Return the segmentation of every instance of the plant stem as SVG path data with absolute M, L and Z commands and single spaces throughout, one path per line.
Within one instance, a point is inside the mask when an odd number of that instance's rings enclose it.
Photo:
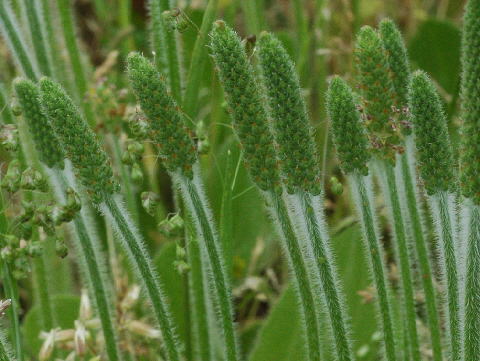
M 429 197 L 429 201 L 437 235 L 439 239 L 439 244 L 441 253 L 440 260 L 442 271 L 442 277 L 447 301 L 445 309 L 445 314 L 448 321 L 447 333 L 450 339 L 450 344 L 451 360 L 458 361 L 462 359 L 462 354 L 461 350 L 462 340 L 460 321 L 460 302 L 458 278 L 457 270 L 459 266 L 456 255 L 456 249 L 457 239 L 456 234 L 455 201 L 456 195 L 445 192 L 439 192 L 439 193 Z
M 220 239 L 224 250 L 227 273 L 231 275 L 232 269 L 233 248 L 232 250 L 233 239 L 232 200 L 233 184 L 235 176 L 235 169 L 233 165 L 232 153 L 228 149 L 227 154 L 225 170 L 223 180 L 223 186 L 220 222 Z
M 251 34 L 258 35 L 262 29 L 263 26 L 261 16 L 261 11 L 259 11 L 259 4 L 256 2 L 259 0 L 242 0 L 239 2 L 243 5 L 244 18 L 246 23 L 247 31 Z
M 101 203 L 99 207 L 113 226 L 117 233 L 123 247 L 129 255 L 132 263 L 138 275 L 138 279 L 143 282 L 158 324 L 161 331 L 168 361 L 178 361 L 182 360 L 174 327 L 172 323 L 171 314 L 166 297 L 163 292 L 151 259 L 147 252 L 143 241 L 135 226 L 131 220 L 129 215 L 123 207 L 121 198 L 113 195 L 106 195 L 105 201 Z
M 106 345 L 106 352 L 110 361 L 121 360 L 120 354 L 117 344 L 118 338 L 116 333 L 114 312 L 112 307 L 113 303 L 110 286 L 111 280 L 108 279 L 107 273 L 103 270 L 106 265 L 96 245 L 101 241 L 97 237 L 94 230 L 96 226 L 92 223 L 90 211 L 88 205 L 83 204 L 81 211 L 77 214 L 73 220 L 73 224 L 69 225 L 73 235 L 74 244 L 77 255 L 81 257 L 79 264 L 81 273 L 85 280 L 99 316 Z M 76 188 L 70 171 L 66 170 L 63 171 L 57 168 L 49 168 L 45 167 L 45 172 L 48 174 L 51 186 L 58 202 L 65 203 L 65 192 L 68 187 Z
M 359 174 L 354 174 L 349 177 L 350 184 L 362 226 L 364 242 L 370 256 L 370 265 L 378 297 L 378 302 L 382 319 L 386 357 L 387 361 L 396 361 L 395 340 L 393 325 L 393 315 L 391 306 L 389 302 L 390 298 L 389 291 L 384 262 L 384 256 L 378 232 L 378 226 L 373 205 L 373 197 L 371 189 L 371 176 L 364 177 Z
M 11 299 L 11 305 L 9 308 L 8 313 L 11 320 L 12 326 L 11 330 L 12 340 L 16 353 L 18 361 L 22 361 L 24 358 L 20 324 L 19 321 L 19 311 L 20 307 L 18 302 L 18 292 L 17 287 L 15 281 L 12 276 L 9 265 L 5 261 L 2 265 L 3 280 L 3 284 L 6 298 Z
M 323 216 L 323 210 L 319 207 L 322 203 L 321 196 L 314 196 L 307 192 L 300 191 L 288 197 L 290 201 L 299 214 L 292 214 L 291 217 L 298 219 L 300 222 L 297 230 L 299 239 L 304 239 L 306 246 L 304 257 L 307 261 L 305 262 L 309 267 L 309 271 L 311 278 L 318 281 L 323 291 L 323 295 L 328 312 L 333 333 L 337 357 L 339 361 L 347 361 L 354 360 L 354 358 L 348 333 L 348 328 L 342 300 L 342 296 L 336 274 L 337 274 L 329 245 L 330 240 L 326 230 L 326 226 Z
M 409 252 L 405 229 L 405 224 L 401 210 L 400 201 L 395 176 L 394 167 L 385 161 L 381 161 L 380 163 L 376 163 L 380 177 L 382 189 L 385 197 L 389 212 L 390 220 L 392 226 L 401 277 L 403 297 L 404 316 L 406 320 L 408 339 L 411 351 L 411 358 L 416 361 L 421 361 L 416 323 L 416 314 L 414 296 L 414 292 L 411 267 L 409 257 Z
M 31 61 L 32 57 L 28 53 L 28 48 L 20 30 L 21 29 L 10 7 L 10 3 L 7 1 L 0 1 L 0 29 L 16 61 L 19 65 L 25 76 L 32 80 L 37 80 L 37 69 Z
M 15 361 L 14 357 L 12 355 L 8 344 L 1 330 L 0 332 L 0 361 Z
M 87 78 L 81 58 L 75 30 L 74 21 L 71 5 L 71 0 L 56 0 L 60 19 L 62 32 L 72 68 L 76 88 L 77 96 L 87 119 L 91 127 L 95 122 L 93 113 L 90 102 L 84 100 L 87 94 L 88 85 Z
M 480 207 L 469 200 L 466 201 L 468 202 L 465 206 L 469 212 L 468 242 L 465 289 L 465 319 L 464 338 L 465 360 L 473 360 L 477 359 L 480 352 L 480 283 Z
M 200 240 L 200 249 L 205 258 L 208 263 L 208 268 L 212 273 L 208 279 L 213 281 L 212 287 L 215 291 L 217 298 L 223 333 L 226 354 L 225 356 L 226 360 L 231 361 L 238 360 L 238 348 L 235 333 L 232 302 L 230 297 L 231 291 L 229 280 L 225 270 L 225 266 L 223 262 L 223 253 L 221 245 L 215 232 L 215 228 L 212 217 L 208 208 L 206 198 L 201 188 L 199 179 L 196 175 L 194 180 L 179 174 L 173 174 L 174 182 L 178 185 L 196 229 L 196 233 Z
M 439 318 L 433 282 L 434 278 L 431 268 L 429 252 L 422 223 L 421 211 L 421 206 L 417 196 L 417 190 L 415 170 L 410 161 L 413 156 L 413 140 L 411 136 L 406 139 L 406 154 L 400 155 L 401 169 L 401 175 L 403 179 L 403 184 L 406 196 L 406 203 L 408 211 L 406 215 L 412 227 L 413 237 L 415 241 L 415 247 L 420 269 L 421 277 L 425 298 L 429 326 L 431 338 L 434 360 L 442 361 L 442 347 Z
M 33 260 L 33 275 L 35 279 L 34 283 L 36 292 L 36 296 L 38 300 L 41 311 L 42 310 L 41 314 L 42 326 L 44 330 L 49 331 L 54 328 L 54 319 L 52 311 L 52 302 L 49 293 L 49 287 L 48 277 L 46 277 L 46 273 L 44 259 L 42 255 L 40 255 Z
M 156 61 L 157 67 L 160 72 L 163 72 L 163 67 L 165 62 L 171 92 L 176 101 L 180 104 L 182 99 L 181 92 L 181 76 L 179 56 L 177 46 L 177 41 L 176 32 L 167 28 L 164 21 L 162 13 L 165 11 L 170 10 L 170 5 L 169 0 L 150 0 L 149 2 L 151 21 L 152 43 L 152 50 L 156 55 Z
M 208 36 L 213 22 L 216 18 L 218 5 L 218 0 L 209 0 L 203 16 L 202 22 L 193 50 L 191 57 L 190 64 L 186 80 L 186 87 L 183 100 L 183 109 L 185 113 L 192 117 L 196 114 L 197 110 L 201 79 L 204 73 L 207 56 L 206 44 L 208 40 Z
M 119 22 L 120 28 L 128 32 L 131 27 L 131 17 L 130 15 L 132 10 L 131 7 L 131 0 L 119 0 Z M 134 42 L 131 33 L 123 41 L 123 48 L 125 56 L 129 52 L 134 50 L 135 48 Z
M 47 52 L 47 47 L 42 28 L 40 16 L 41 12 L 40 8 L 42 3 L 34 0 L 25 0 L 26 9 L 32 42 L 39 69 L 42 75 L 51 76 L 51 68 L 50 63 Z
M 312 286 L 313 282 L 309 282 L 306 264 L 302 256 L 301 246 L 294 232 L 294 228 L 288 216 L 288 211 L 281 195 L 274 191 L 263 193 L 267 202 L 270 214 L 273 220 L 282 241 L 282 244 L 289 261 L 290 268 L 294 277 L 294 281 L 301 305 L 304 333 L 307 340 L 307 348 L 310 361 L 321 360 L 320 353 L 321 351 L 319 325 L 319 315 L 316 311 L 315 302 L 315 295 Z

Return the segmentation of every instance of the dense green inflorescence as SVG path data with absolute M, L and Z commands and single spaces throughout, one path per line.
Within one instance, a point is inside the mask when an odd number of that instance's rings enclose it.
M 119 187 L 113 178 L 113 172 L 107 154 L 101 148 L 95 135 L 89 127 L 70 97 L 66 93 L 64 89 L 57 83 L 47 78 L 40 79 L 41 99 L 42 105 L 65 151 L 66 155 L 71 161 L 79 178 L 94 202 L 98 204 L 105 200 L 105 196 L 112 194 L 117 192 Z
M 395 24 L 391 19 L 383 19 L 379 25 L 379 29 L 383 45 L 387 53 L 387 57 L 391 75 L 393 87 L 396 94 L 395 101 L 395 105 L 400 113 L 400 118 L 402 125 L 402 129 L 406 135 L 411 134 L 411 128 L 408 124 L 406 107 L 408 103 L 408 90 L 410 75 L 410 67 L 406 48 L 401 33 Z
M 320 193 L 320 184 L 319 164 L 312 131 L 307 114 L 306 106 L 301 94 L 300 85 L 294 64 L 279 40 L 271 34 L 262 33 L 258 43 L 258 54 L 264 82 L 268 96 L 270 109 L 273 120 L 276 140 L 279 147 L 279 155 L 284 178 L 288 191 L 293 193 L 297 188 L 316 194 Z
M 356 171 L 363 175 L 368 175 L 368 163 L 370 156 L 368 149 L 368 139 L 362 124 L 361 115 L 355 103 L 354 95 L 352 90 L 344 80 L 337 76 L 331 80 L 327 94 L 327 111 L 332 123 L 332 131 L 341 167 L 345 174 L 352 173 Z
M 467 4 L 464 19 L 462 57 L 462 63 L 463 71 L 461 84 L 462 114 L 463 125 L 462 129 L 463 139 L 461 153 L 461 182 L 462 192 L 465 197 L 470 198 L 478 205 L 480 205 L 480 104 L 480 6 L 480 0 L 469 0 Z
M 441 191 L 452 191 L 455 187 L 454 164 L 454 160 L 447 128 L 446 118 L 442 110 L 441 101 L 432 82 L 424 72 L 417 71 L 412 77 L 410 85 L 409 97 L 409 101 L 411 109 L 411 116 L 414 126 L 419 168 L 427 193 L 431 195 Z
M 224 88 L 236 131 L 242 145 L 246 162 L 253 179 L 260 189 L 267 190 L 275 188 L 279 183 L 277 160 L 274 145 L 273 135 L 270 131 L 266 112 L 260 90 L 251 65 L 238 35 L 222 21 L 217 21 L 214 25 L 211 34 L 211 51 L 222 83 Z
M 131 85 L 138 99 L 142 109 L 148 118 L 152 140 L 159 146 L 162 159 L 167 169 L 172 172 L 180 170 L 189 177 L 193 177 L 192 168 L 197 159 L 197 153 L 196 148 L 185 122 L 184 116 L 173 97 L 168 93 L 166 85 L 162 77 L 149 60 L 137 53 L 131 53 L 128 58 L 128 66 L 127 70 Z
M 14 86 L 15 93 L 22 111 L 23 116 L 27 124 L 35 144 L 36 149 L 39 155 L 40 160 L 46 164 L 49 168 L 56 167 L 63 169 L 64 163 L 64 155 L 60 146 L 58 139 L 48 118 L 43 111 L 40 100 L 40 92 L 36 84 L 29 80 L 23 79 L 15 79 Z
M 356 63 L 359 86 L 363 100 L 367 127 L 372 147 L 376 155 L 386 159 L 393 160 L 396 151 L 400 142 L 399 135 L 399 129 L 396 123 L 393 110 L 395 94 L 389 68 L 388 58 L 381 39 L 378 33 L 372 28 L 364 25 L 358 34 L 354 54 Z

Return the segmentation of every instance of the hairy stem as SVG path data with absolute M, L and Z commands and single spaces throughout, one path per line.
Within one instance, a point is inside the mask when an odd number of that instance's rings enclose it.
M 103 270 L 106 265 L 102 257 L 101 252 L 96 246 L 100 241 L 97 237 L 94 231 L 95 227 L 91 220 L 90 209 L 84 204 L 79 214 L 77 214 L 73 220 L 73 224 L 69 225 L 73 238 L 75 248 L 81 259 L 79 263 L 80 269 L 88 287 L 90 295 L 94 301 L 101 324 L 106 346 L 106 352 L 110 361 L 120 360 L 121 356 L 117 345 L 118 337 L 115 326 L 114 307 L 111 307 L 114 303 L 109 285 L 112 281 L 108 279 L 108 274 Z M 45 168 L 47 174 L 48 174 L 52 188 L 57 199 L 61 203 L 65 202 L 65 194 L 67 187 L 76 188 L 71 177 L 68 176 L 68 171 L 63 171 L 56 168 Z
M 30 0 L 25 0 L 26 10 L 33 48 L 34 48 L 38 66 L 41 73 L 46 76 L 51 76 L 51 67 L 49 58 L 47 52 L 47 46 L 43 32 L 41 24 L 41 7 L 42 5 L 40 1 Z
M 293 280 L 297 290 L 302 310 L 304 334 L 307 339 L 307 348 L 310 361 L 321 359 L 320 350 L 321 352 L 319 325 L 319 316 L 316 312 L 314 291 L 311 286 L 313 283 L 309 281 L 306 265 L 302 256 L 302 252 L 300 243 L 294 232 L 294 228 L 289 218 L 288 211 L 286 206 L 281 196 L 274 191 L 263 193 L 269 207 L 270 214 L 281 238 L 294 278 Z
M 390 299 L 388 283 L 386 275 L 383 250 L 378 232 L 378 228 L 373 205 L 373 196 L 371 190 L 371 180 L 369 176 L 364 177 L 358 174 L 353 174 L 349 179 L 357 210 L 359 214 L 362 226 L 363 234 L 363 238 L 370 257 L 370 265 L 378 297 L 378 303 L 381 315 L 384 338 L 386 359 L 392 361 L 396 361 L 395 342 L 393 319 L 393 312 L 389 301 Z
M 231 361 L 238 360 L 238 347 L 235 332 L 233 312 L 233 308 L 231 300 L 231 289 L 228 277 L 223 260 L 223 253 L 222 248 L 215 231 L 213 220 L 207 205 L 205 196 L 202 191 L 199 178 L 192 180 L 182 175 L 174 174 L 174 180 L 178 185 L 196 229 L 196 233 L 199 238 L 201 252 L 208 263 L 208 268 L 212 274 L 207 278 L 213 282 L 213 288 L 216 293 L 223 334 L 226 356 L 226 360 Z
M 298 214 L 294 214 L 291 216 L 300 220 L 299 227 L 297 227 L 298 237 L 303 239 L 306 245 L 306 253 L 304 257 L 309 268 L 309 272 L 312 279 L 317 280 L 321 286 L 330 321 L 336 348 L 337 357 L 339 361 L 349 361 L 355 359 L 352 350 L 343 302 L 343 296 L 342 294 L 329 244 L 330 240 L 326 230 L 326 226 L 321 208 L 321 196 L 314 196 L 307 192 L 300 191 L 289 197 Z
M 0 361 L 15 361 L 15 359 L 12 355 L 10 348 L 4 336 L 2 331 L 0 331 Z
M 412 273 L 412 270 L 409 258 L 409 252 L 405 228 L 405 224 L 401 210 L 400 201 L 395 176 L 394 167 L 385 161 L 376 164 L 380 177 L 382 189 L 385 196 L 389 212 L 390 220 L 393 229 L 393 233 L 400 272 L 403 297 L 404 316 L 406 323 L 406 330 L 411 353 L 412 360 L 420 361 L 420 354 L 417 329 L 416 324 L 416 314 Z
M 480 261 L 480 206 L 471 203 L 466 205 L 469 211 L 468 243 L 465 287 L 465 315 L 464 340 L 465 360 L 475 360 L 480 353 Z
M 130 217 L 123 207 L 120 198 L 112 195 L 106 195 L 105 201 L 101 203 L 99 207 L 113 226 L 117 233 L 121 242 L 122 247 L 126 250 L 129 255 L 134 268 L 138 275 L 138 279 L 143 282 L 147 294 L 149 299 L 162 335 L 168 361 L 178 361 L 182 360 L 174 326 L 173 327 L 172 320 L 167 299 L 163 292 L 151 259 L 148 254 L 142 239 Z
M 462 340 L 460 320 L 460 300 L 458 279 L 458 275 L 457 271 L 458 267 L 456 252 L 457 237 L 456 236 L 456 221 L 454 213 L 455 209 L 455 195 L 447 192 L 440 192 L 437 194 L 429 197 L 429 201 L 432 215 L 439 240 L 442 277 L 446 294 L 446 301 L 445 314 L 448 321 L 448 331 L 451 356 L 451 360 L 455 361 L 463 359 L 461 350 Z
M 412 156 L 413 140 L 410 136 L 406 142 L 407 152 L 401 156 L 401 175 L 403 179 L 403 185 L 405 189 L 407 210 L 407 216 L 411 225 L 416 252 L 420 269 L 422 283 L 425 296 L 425 300 L 432 345 L 434 360 L 442 361 L 442 346 L 440 329 L 440 325 L 433 281 L 434 279 L 431 268 L 429 251 L 425 237 L 425 232 L 422 226 L 421 210 L 421 206 L 417 197 L 417 192 L 416 179 L 414 169 L 410 164 L 409 159 Z

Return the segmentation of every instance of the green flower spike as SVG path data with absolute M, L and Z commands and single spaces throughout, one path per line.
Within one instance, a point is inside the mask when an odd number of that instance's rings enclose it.
M 339 77 L 334 77 L 330 83 L 329 89 L 327 95 L 327 110 L 332 123 L 333 136 L 342 170 L 347 174 L 352 173 L 356 171 L 363 175 L 368 175 L 368 170 L 367 162 L 371 159 L 368 150 L 368 140 L 362 122 L 361 116 L 356 106 L 353 93 L 351 89 L 344 80 Z
M 440 99 L 432 83 L 428 77 L 424 72 L 417 71 L 412 77 L 409 94 L 412 117 L 414 125 L 418 158 L 419 168 L 427 193 L 430 195 L 443 191 L 453 191 L 455 187 L 455 178 L 454 174 L 455 166 L 447 128 L 446 118 L 443 112 Z
M 379 35 L 374 29 L 368 26 L 363 26 L 358 35 L 354 54 L 357 68 L 359 87 L 363 98 L 365 115 L 367 120 L 366 123 L 374 150 L 378 150 L 377 155 L 385 157 L 388 159 L 394 159 L 395 150 L 399 142 L 397 125 L 393 122 L 394 90 L 389 70 L 389 65 L 387 55 Z
M 270 109 L 274 122 L 276 139 L 279 146 L 279 155 L 285 182 L 290 193 L 294 193 L 297 188 L 316 194 L 320 194 L 320 183 L 319 164 L 312 130 L 310 126 L 305 103 L 302 97 L 298 78 L 295 67 L 289 56 L 279 40 L 271 34 L 263 32 L 258 43 L 258 54 L 263 75 L 263 79 L 268 94 Z
M 410 75 L 410 67 L 406 48 L 401 33 L 395 24 L 391 19 L 383 19 L 379 25 L 379 29 L 384 48 L 385 48 L 391 73 L 393 86 L 396 94 L 395 104 L 400 114 L 400 118 L 403 126 L 402 129 L 406 135 L 411 134 L 411 126 L 408 124 L 406 107 L 408 103 L 408 90 Z
M 262 97 L 251 65 L 248 60 L 240 39 L 237 34 L 222 21 L 217 21 L 214 25 L 211 34 L 211 50 L 221 81 L 224 87 L 227 100 L 231 113 L 236 131 L 242 145 L 246 162 L 253 179 L 261 190 L 271 190 L 279 184 L 279 177 L 277 163 L 272 134 L 269 128 L 267 116 Z
M 91 130 L 77 108 L 61 86 L 48 78 L 44 78 L 40 80 L 41 98 L 42 104 L 46 113 L 50 119 L 60 141 L 63 146 L 67 156 L 73 164 L 79 178 L 90 195 L 94 203 L 98 204 L 105 200 L 105 196 L 117 193 L 119 186 L 114 180 L 112 171 L 107 154 L 100 146 L 93 131 Z
M 480 63 L 479 59 L 480 55 L 480 0 L 470 0 L 466 7 L 463 32 L 462 63 L 463 70 L 461 86 L 463 130 L 461 157 L 461 182 L 462 192 L 464 196 L 473 200 L 476 205 L 480 205 L 480 101 Z
M 31 133 L 41 161 L 51 168 L 56 167 L 63 169 L 64 163 L 64 156 L 61 147 L 57 146 L 59 142 L 56 135 L 53 130 L 50 120 L 46 117 L 41 107 L 40 98 L 40 92 L 38 88 L 32 81 L 23 79 L 16 79 L 14 82 L 14 89 L 25 120 Z
M 188 131 L 183 117 L 175 100 L 169 94 L 165 83 L 162 77 L 149 60 L 137 53 L 131 53 L 128 58 L 128 74 L 130 82 L 139 101 L 143 111 L 149 119 L 149 126 L 151 134 L 151 138 L 159 145 L 161 156 L 166 168 L 171 172 L 175 172 L 179 169 L 190 178 L 193 176 L 192 167 L 197 159 L 197 152 L 191 136 Z

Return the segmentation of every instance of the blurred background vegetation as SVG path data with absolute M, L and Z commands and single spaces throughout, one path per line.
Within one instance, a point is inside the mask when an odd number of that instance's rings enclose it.
M 326 207 L 349 310 L 352 319 L 355 350 L 360 360 L 375 360 L 379 341 L 374 318 L 371 289 L 358 230 L 346 190 L 342 193 L 338 184 L 330 177 L 343 181 L 332 150 L 325 110 L 325 93 L 329 76 L 339 74 L 351 80 L 353 76 L 353 44 L 357 30 L 364 24 L 376 25 L 384 16 L 394 19 L 403 31 L 413 66 L 427 71 L 436 83 L 443 99 L 453 135 L 456 134 L 460 62 L 460 23 L 465 3 L 461 0 L 220 0 L 217 17 L 225 20 L 239 32 L 253 56 L 255 37 L 263 30 L 275 32 L 296 61 L 323 162 L 323 175 L 326 192 Z M 241 331 L 242 350 L 253 361 L 303 361 L 303 348 L 299 334 L 297 302 L 288 284 L 288 274 L 275 235 L 266 217 L 261 199 L 252 185 L 239 159 L 239 146 L 233 135 L 220 86 L 213 70 L 212 61 L 208 57 L 205 68 L 199 67 L 202 77 L 198 110 L 189 115 L 199 138 L 208 140 L 209 148 L 202 157 L 203 172 L 216 219 L 231 212 L 232 241 L 225 246 L 231 259 L 237 322 Z M 138 50 L 150 57 L 147 3 L 143 0 L 75 0 L 74 7 L 85 63 L 90 69 L 89 100 L 93 103 L 97 117 L 96 131 L 102 136 L 113 135 L 122 141 L 128 131 L 127 120 L 133 99 L 125 79 L 125 56 L 129 51 Z M 174 315 L 181 335 L 189 332 L 187 307 L 186 274 L 178 272 L 178 253 L 176 249 L 181 240 L 158 232 L 155 220 L 141 208 L 140 193 L 150 187 L 162 196 L 162 218 L 175 211 L 174 198 L 167 175 L 151 152 L 142 161 L 146 179 L 133 187 L 138 207 L 135 213 L 149 242 L 169 294 L 174 296 Z M 48 264 L 57 296 L 55 302 L 61 327 L 69 328 L 77 316 L 80 290 L 74 258 L 70 257 Z M 180 41 L 183 70 L 188 69 L 193 45 L 197 36 L 209 36 L 198 33 L 207 0 L 177 0 L 176 30 Z M 28 281 L 23 281 L 20 297 L 23 308 L 24 332 L 32 350 L 38 350 L 41 343 L 38 339 L 38 310 L 32 305 Z M 8 85 L 15 75 L 14 63 L 4 42 L 0 41 L 0 81 Z M 231 190 L 231 202 L 225 205 L 225 193 Z M 392 263 L 391 278 L 396 281 L 396 270 Z M 59 47 L 63 53 L 65 48 L 59 33 Z M 419 294 L 419 314 L 423 312 L 421 294 Z M 384 239 L 388 247 L 389 237 L 387 226 Z M 119 155 L 109 148 L 114 159 Z

